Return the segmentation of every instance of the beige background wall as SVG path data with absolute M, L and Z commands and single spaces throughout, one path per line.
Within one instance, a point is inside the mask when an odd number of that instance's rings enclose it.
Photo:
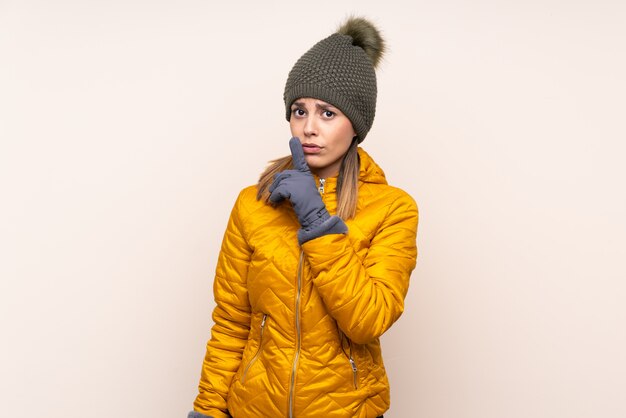
M 379 73 L 379 104 L 376 122 L 364 146 L 386 170 L 389 181 L 409 191 L 420 204 L 419 262 L 406 303 L 406 313 L 382 340 L 392 386 L 391 418 L 614 418 L 626 416 L 626 284 L 625 116 L 626 112 L 626 7 L 623 1 L 371 1 L 331 2 L 241 1 L 0 1 L 0 416 L 183 418 L 192 405 L 211 319 L 213 269 L 228 214 L 239 188 L 254 182 L 266 161 L 287 153 L 288 125 L 283 119 L 282 90 L 287 73 L 297 58 L 352 11 L 371 17 L 383 28 L 391 49 Z

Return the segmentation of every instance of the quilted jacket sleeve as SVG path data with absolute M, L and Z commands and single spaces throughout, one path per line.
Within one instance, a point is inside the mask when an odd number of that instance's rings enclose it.
M 194 403 L 194 410 L 208 416 L 219 418 L 228 418 L 226 399 L 231 381 L 239 367 L 250 328 L 250 309 L 246 283 L 248 266 L 251 255 L 251 251 L 244 236 L 241 220 L 245 210 L 242 206 L 242 191 L 231 213 L 223 240 L 218 260 L 213 288 L 216 305 L 212 316 L 214 324 L 211 330 L 211 337 L 207 344 L 206 354 L 204 359 L 199 386 L 199 393 Z
M 371 241 L 367 254 L 362 260 L 351 244 L 350 233 L 326 235 L 304 243 L 302 247 L 311 268 L 315 285 L 330 313 L 334 317 L 342 331 L 353 341 L 360 344 L 365 344 L 381 336 L 402 314 L 404 307 L 404 299 L 408 290 L 410 275 L 415 266 L 417 254 L 416 241 L 418 210 L 414 201 L 408 194 L 403 193 L 391 199 L 388 206 L 380 209 L 386 211 L 383 220 Z

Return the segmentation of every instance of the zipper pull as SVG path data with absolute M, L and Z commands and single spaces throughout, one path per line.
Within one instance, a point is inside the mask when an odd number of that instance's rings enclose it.
M 349 358 L 349 360 L 351 364 L 353 372 L 355 373 L 357 372 L 357 368 L 356 364 L 352 358 Z
M 263 319 L 262 317 L 261 328 L 263 328 L 264 327 L 266 322 L 267 314 L 264 314 Z
M 350 356 L 349 360 L 352 367 L 353 374 L 353 378 L 354 388 L 357 389 L 358 389 L 358 385 L 357 368 L 356 364 L 352 357 Z
M 324 187 L 326 179 L 320 179 L 320 184 L 318 188 L 319 193 L 323 195 L 324 193 Z

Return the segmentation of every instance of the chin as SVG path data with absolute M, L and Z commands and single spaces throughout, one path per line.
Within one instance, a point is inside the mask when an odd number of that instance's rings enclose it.
M 305 160 L 310 167 L 311 168 L 321 168 L 325 166 L 325 164 L 320 162 L 318 158 L 316 156 L 312 155 L 305 155 Z

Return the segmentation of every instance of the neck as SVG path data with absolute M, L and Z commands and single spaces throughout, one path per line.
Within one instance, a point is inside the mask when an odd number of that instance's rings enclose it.
M 332 169 L 311 169 L 312 173 L 319 178 L 325 179 L 328 178 L 337 177 L 339 173 L 338 174 L 338 170 Z

